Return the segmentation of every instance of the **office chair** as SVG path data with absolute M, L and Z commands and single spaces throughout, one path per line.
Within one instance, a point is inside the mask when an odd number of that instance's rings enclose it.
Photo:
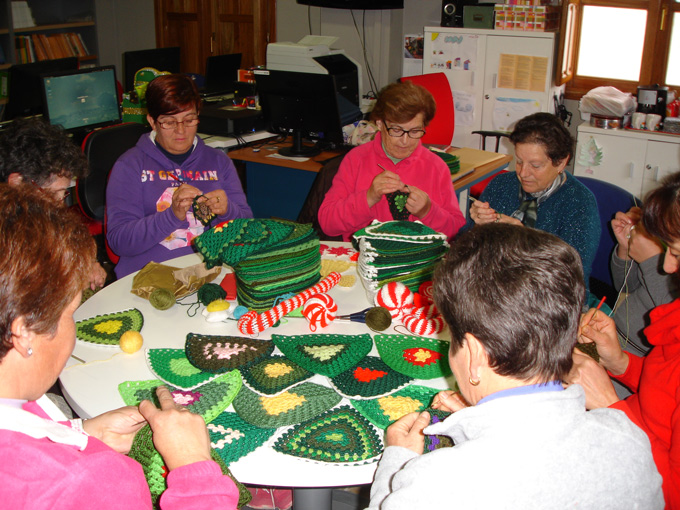
M 450 84 L 445 73 L 436 73 L 404 77 L 400 78 L 400 81 L 410 81 L 425 88 L 433 95 L 436 105 L 436 112 L 434 117 L 426 129 L 426 133 L 421 140 L 423 144 L 444 145 L 449 146 L 452 142 L 455 124 L 455 112 L 452 92 Z

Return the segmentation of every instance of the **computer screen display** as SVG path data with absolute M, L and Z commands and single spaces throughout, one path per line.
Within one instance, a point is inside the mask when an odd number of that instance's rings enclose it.
M 8 73 L 8 102 L 6 106 L 3 119 L 9 120 L 22 116 L 38 115 L 43 113 L 43 103 L 41 93 L 41 75 L 69 71 L 78 69 L 78 57 L 71 57 L 61 59 L 47 60 L 23 64 L 16 64 L 10 67 Z
M 203 93 L 216 93 L 229 92 L 234 90 L 237 79 L 238 70 L 241 66 L 242 56 L 241 52 L 233 54 L 228 54 L 212 56 L 207 57 L 206 62 L 205 85 Z
M 167 47 L 165 48 L 160 48 L 123 52 L 123 59 L 124 80 L 123 85 L 125 92 L 133 91 L 134 86 L 134 80 L 136 72 L 145 67 L 151 67 L 163 72 L 180 73 L 180 47 Z
M 92 129 L 121 122 L 121 115 L 114 66 L 104 66 L 59 73 L 42 77 L 44 105 L 44 114 L 52 125 L 59 125 L 68 131 L 83 129 Z

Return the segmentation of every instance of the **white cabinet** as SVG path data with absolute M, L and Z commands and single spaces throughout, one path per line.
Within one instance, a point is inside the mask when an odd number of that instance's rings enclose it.
M 618 185 L 642 199 L 651 190 L 656 187 L 664 176 L 680 170 L 680 135 L 640 131 L 596 128 L 585 123 L 578 127 L 578 134 L 574 165 L 574 174 L 599 179 Z
M 437 27 L 425 27 L 423 73 L 445 72 L 451 85 L 456 110 L 455 128 L 452 144 L 461 147 L 481 148 L 481 137 L 470 132 L 477 130 L 511 131 L 516 121 L 524 116 L 537 111 L 554 111 L 554 96 L 563 91 L 563 87 L 555 87 L 553 82 L 556 50 L 558 39 L 555 33 L 507 31 L 497 30 Z M 512 147 L 505 138 L 499 151 L 512 154 Z M 492 140 L 487 138 L 487 149 L 493 150 Z

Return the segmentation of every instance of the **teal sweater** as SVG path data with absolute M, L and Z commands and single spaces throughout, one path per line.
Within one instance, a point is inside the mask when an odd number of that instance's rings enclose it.
M 559 237 L 577 250 L 583 263 L 585 282 L 587 287 L 592 266 L 599 244 L 601 230 L 597 202 L 591 191 L 569 173 L 567 173 L 567 180 L 562 187 L 538 207 L 535 228 L 549 232 Z M 519 183 L 514 171 L 499 175 L 490 182 L 479 199 L 489 203 L 491 208 L 505 215 L 510 215 L 519 208 Z M 468 219 L 468 227 L 472 221 Z

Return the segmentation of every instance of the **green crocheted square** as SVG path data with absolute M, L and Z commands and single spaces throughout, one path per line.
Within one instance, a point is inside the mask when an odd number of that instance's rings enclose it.
M 448 361 L 449 342 L 436 339 L 407 335 L 399 335 L 381 334 L 374 337 L 375 343 L 382 360 L 393 369 L 405 375 L 418 379 L 424 380 L 451 376 L 451 371 Z
M 366 334 L 358 335 L 348 335 L 326 334 L 290 336 L 278 335 L 273 334 L 272 340 L 282 353 L 297 364 L 311 372 L 331 377 L 335 376 L 351 368 L 355 365 L 369 353 L 373 345 L 370 335 Z
M 147 349 L 145 355 L 147 364 L 152 373 L 160 380 L 167 384 L 181 389 L 190 390 L 202 385 L 218 377 L 219 374 L 205 372 L 193 366 L 186 357 L 184 349 L 176 349 L 162 348 L 160 349 Z
M 233 402 L 233 407 L 242 419 L 251 424 L 263 428 L 276 428 L 296 424 L 314 417 L 338 404 L 342 397 L 330 388 L 309 382 L 304 382 L 276 396 L 263 396 L 243 387 Z
M 424 453 L 431 452 L 441 448 L 445 448 L 454 446 L 454 442 L 449 436 L 441 435 L 431 435 L 425 434 Z M 423 409 L 430 414 L 430 424 L 434 424 L 442 421 L 453 413 L 430 408 Z
M 395 371 L 388 366 L 378 357 L 366 356 L 354 367 L 330 379 L 332 385 L 343 397 L 358 399 L 369 399 L 392 393 L 410 383 L 412 378 Z
M 350 403 L 365 417 L 375 425 L 381 429 L 386 429 L 389 425 L 403 416 L 412 412 L 419 412 L 425 410 L 430 404 L 433 398 L 439 390 L 425 386 L 415 385 L 410 385 L 394 393 L 371 400 L 351 400 Z
M 272 357 L 257 361 L 245 367 L 240 368 L 243 384 L 255 392 L 262 395 L 276 395 L 310 378 L 313 374 L 290 360 L 282 356 L 270 356 Z
M 191 333 L 186 336 L 185 347 L 185 353 L 187 358 L 195 368 L 212 373 L 221 373 L 244 366 L 268 356 L 273 352 L 274 346 L 271 341 L 257 340 L 243 337 L 233 336 L 203 335 Z
M 97 316 L 87 319 L 81 320 L 76 322 L 76 336 L 78 340 L 103 346 L 113 346 L 118 347 L 120 338 L 122 334 L 128 331 L 141 331 L 144 323 L 144 319 L 142 313 L 136 308 L 126 310 Z
M 383 446 L 377 431 L 370 422 L 349 406 L 343 406 L 333 409 L 313 419 L 295 426 L 275 442 L 274 450 L 286 454 L 317 462 L 358 465 L 377 461 L 379 456 L 382 452 Z
M 256 427 L 244 421 L 235 413 L 223 412 L 214 420 L 207 425 L 212 448 L 218 453 L 225 463 L 230 464 L 247 455 L 264 444 L 277 430 L 273 428 L 268 429 Z

